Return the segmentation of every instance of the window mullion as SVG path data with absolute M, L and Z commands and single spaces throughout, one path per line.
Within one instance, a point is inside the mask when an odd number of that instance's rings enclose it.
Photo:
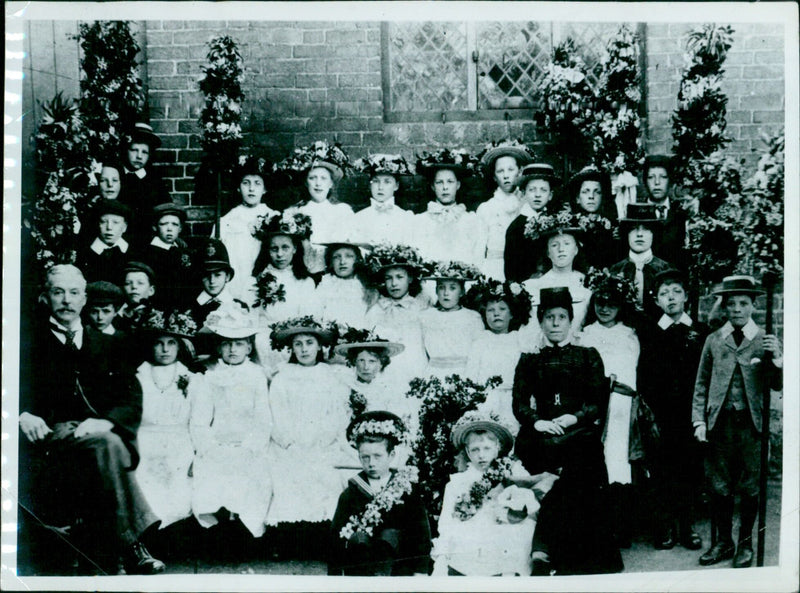
M 478 64 L 478 60 L 472 58 L 478 55 L 476 26 L 476 22 L 466 22 L 466 35 L 467 41 L 466 45 L 467 51 L 466 61 L 467 67 L 467 91 L 468 110 L 472 111 L 476 111 L 478 102 L 477 98 L 478 90 L 477 70 Z

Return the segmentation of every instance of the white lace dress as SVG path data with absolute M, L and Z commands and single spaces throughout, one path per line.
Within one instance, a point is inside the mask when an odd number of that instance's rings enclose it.
M 444 261 L 450 260 L 466 262 L 478 266 L 482 264 L 486 244 L 485 229 L 476 213 L 468 211 L 463 204 L 453 204 L 445 206 L 434 201 L 428 203 L 426 212 L 415 215 L 413 243 L 425 258 Z
M 267 450 L 273 426 L 266 375 L 259 365 L 247 360 L 240 365 L 228 365 L 221 361 L 206 372 L 207 396 L 199 400 L 192 410 L 191 429 L 197 452 L 194 467 L 193 513 L 204 527 L 217 523 L 211 514 L 223 507 L 238 515 L 247 529 L 256 537 L 263 534 L 272 493 L 272 482 L 267 457 Z
M 517 193 L 507 194 L 498 187 L 491 198 L 477 207 L 476 214 L 481 222 L 483 229 L 482 235 L 485 239 L 485 244 L 482 249 L 483 253 L 482 269 L 486 275 L 499 280 L 505 280 L 504 267 L 504 259 L 506 232 L 512 221 L 519 215 L 522 205 L 521 201 Z
M 358 278 L 343 279 L 331 274 L 325 274 L 321 280 L 315 291 L 316 312 L 322 319 L 333 320 L 355 327 L 363 327 L 365 316 L 370 298 L 370 293 Z
M 276 476 L 273 501 L 269 511 L 268 524 L 303 521 L 316 522 L 332 519 L 339 496 L 352 472 L 346 472 L 334 466 L 352 463 L 352 450 L 346 441 L 346 428 L 350 419 L 349 390 L 327 363 L 321 363 L 308 367 L 292 363 L 280 367 L 272 382 L 270 395 L 274 422 L 269 457 L 272 474 Z
M 136 478 L 152 510 L 161 521 L 161 529 L 191 515 L 192 489 L 192 480 L 189 475 L 194 455 L 194 450 L 189 429 L 189 420 L 194 401 L 204 396 L 204 376 L 191 373 L 180 361 L 164 367 L 156 367 L 147 361 L 138 366 L 136 377 L 142 387 L 142 418 L 137 437 L 140 462 L 136 470 Z M 172 375 L 172 380 L 166 384 L 157 385 L 153 372 L 154 367 L 160 373 Z
M 325 269 L 324 258 L 326 246 L 320 244 L 333 242 L 342 237 L 344 232 L 348 231 L 352 226 L 354 213 L 351 207 L 344 203 L 333 203 L 326 199 L 320 203 L 310 200 L 297 209 L 311 218 L 312 223 L 311 248 L 306 250 L 305 261 L 308 268 L 311 273 L 321 272 Z
M 467 361 L 473 341 L 483 332 L 484 326 L 479 313 L 469 309 L 463 308 L 447 311 L 432 307 L 420 313 L 420 321 L 422 328 L 423 339 L 427 360 L 424 376 L 434 375 L 442 378 L 455 374 L 465 376 L 467 368 Z
M 361 243 L 374 244 L 384 243 L 407 244 L 413 240 L 414 213 L 394 205 L 384 211 L 378 209 L 382 207 L 370 206 L 354 214 L 353 221 L 353 238 Z

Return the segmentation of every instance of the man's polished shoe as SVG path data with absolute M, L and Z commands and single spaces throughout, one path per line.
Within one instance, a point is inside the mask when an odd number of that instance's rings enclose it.
M 701 549 L 702 545 L 702 539 L 698 533 L 693 529 L 689 529 L 681 533 L 680 541 L 680 545 L 685 548 L 691 550 L 697 550 Z
M 661 534 L 656 536 L 654 545 L 655 549 L 664 550 L 674 548 L 677 542 L 677 540 L 674 528 L 666 528 Z
M 753 558 L 753 552 L 751 546 L 747 544 L 740 544 L 736 552 L 733 562 L 733 568 L 745 568 L 751 566 Z
M 713 565 L 728 559 L 733 558 L 735 549 L 734 545 L 732 541 L 719 541 L 699 558 L 699 564 L 705 566 Z
M 130 549 L 128 554 L 124 560 L 124 566 L 127 574 L 144 575 L 150 575 L 164 572 L 166 567 L 163 562 L 151 556 L 149 552 L 141 542 L 136 542 Z

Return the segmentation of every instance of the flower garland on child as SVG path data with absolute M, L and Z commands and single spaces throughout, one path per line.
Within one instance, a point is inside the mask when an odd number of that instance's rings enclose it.
M 474 516 L 482 506 L 489 492 L 498 485 L 503 484 L 511 477 L 514 460 L 511 456 L 505 456 L 493 460 L 480 479 L 474 482 L 467 493 L 461 495 L 455 505 L 453 516 L 462 521 L 468 520 Z
M 278 282 L 276 277 L 265 269 L 260 273 L 256 279 L 257 291 L 257 299 L 254 305 L 256 307 L 265 307 L 280 302 L 285 302 L 285 288 L 283 284 Z
M 386 485 L 366 506 L 362 513 L 351 516 L 339 533 L 339 537 L 348 540 L 357 533 L 363 533 L 370 537 L 374 534 L 374 529 L 382 523 L 384 515 L 397 505 L 404 502 L 403 498 L 411 493 L 414 484 L 418 483 L 419 477 L 417 468 L 409 466 L 397 470 Z

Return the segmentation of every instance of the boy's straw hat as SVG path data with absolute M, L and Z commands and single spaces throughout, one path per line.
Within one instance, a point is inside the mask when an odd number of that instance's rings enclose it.
M 508 454 L 513 447 L 514 442 L 514 438 L 509 428 L 503 424 L 497 416 L 482 412 L 476 411 L 470 411 L 463 415 L 454 425 L 451 434 L 451 439 L 454 445 L 457 449 L 461 449 L 466 443 L 466 439 L 469 433 L 477 431 L 486 431 L 491 432 L 498 438 L 500 445 L 500 456 Z
M 754 299 L 760 295 L 765 294 L 765 290 L 759 289 L 755 280 L 752 276 L 744 275 L 734 275 L 723 278 L 722 284 L 719 289 L 715 290 L 712 294 L 716 296 L 749 295 Z

